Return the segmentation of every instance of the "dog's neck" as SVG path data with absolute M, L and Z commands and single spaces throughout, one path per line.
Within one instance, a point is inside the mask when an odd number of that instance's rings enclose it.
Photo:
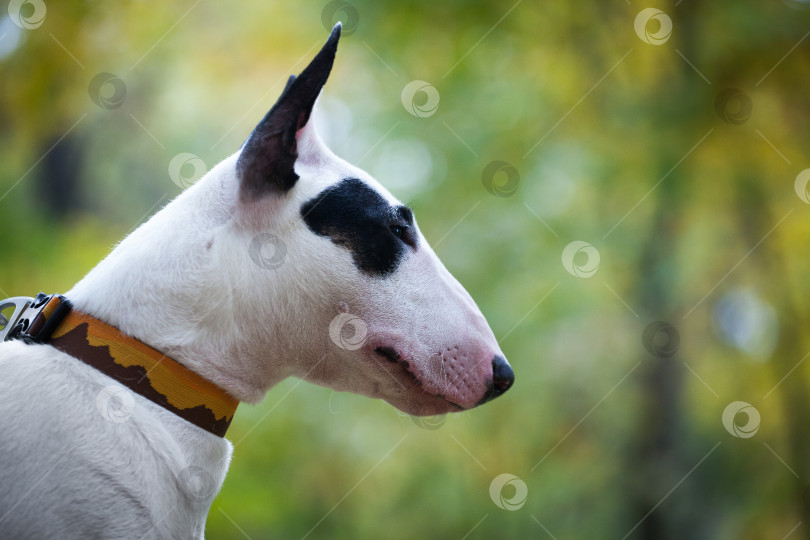
M 66 294 L 76 308 L 98 318 L 170 356 L 225 390 L 241 401 L 255 402 L 261 399 L 269 387 L 289 375 L 284 369 L 285 363 L 271 360 L 283 355 L 283 339 L 261 343 L 261 351 L 252 345 L 251 339 L 260 329 L 250 327 L 251 321 L 239 318 L 246 306 L 239 294 L 245 289 L 238 286 L 246 269 L 220 263 L 230 247 L 222 236 L 228 234 L 238 202 L 238 182 L 233 173 L 236 156 L 232 156 L 221 163 L 199 182 L 185 191 L 126 238 L 102 261 Z M 276 320 L 263 322 L 264 331 L 284 333 Z M 280 350 L 272 350 L 275 342 Z

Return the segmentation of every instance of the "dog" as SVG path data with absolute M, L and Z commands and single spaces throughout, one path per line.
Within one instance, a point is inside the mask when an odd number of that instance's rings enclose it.
M 507 391 L 515 377 L 487 323 L 472 298 L 436 257 L 416 224 L 412 212 L 367 173 L 335 156 L 320 140 L 310 114 L 332 68 L 341 29 L 339 22 L 321 50 L 299 76 L 291 76 L 279 99 L 240 148 L 133 232 L 67 293 L 25 300 L 7 321 L 0 356 L 0 534 L 4 538 L 203 538 L 206 516 L 228 469 L 233 446 L 223 436 L 238 402 L 256 403 L 279 381 L 293 376 L 338 390 L 379 398 L 410 415 L 434 415 L 470 409 Z

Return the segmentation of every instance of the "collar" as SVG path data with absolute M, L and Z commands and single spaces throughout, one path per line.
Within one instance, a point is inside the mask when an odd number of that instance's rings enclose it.
M 225 435 L 239 402 L 216 385 L 174 360 L 136 339 L 126 335 L 116 328 L 75 309 L 64 296 L 39 293 L 36 299 L 21 297 L 0 301 L 0 310 L 14 304 L 15 311 L 5 326 L 0 332 L 0 341 L 17 338 L 29 343 L 46 343 L 95 368 L 137 393 L 201 428 L 221 437 Z

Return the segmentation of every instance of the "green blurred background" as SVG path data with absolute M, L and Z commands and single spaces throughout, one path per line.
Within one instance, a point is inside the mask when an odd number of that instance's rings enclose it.
M 445 263 L 479 303 L 518 376 L 510 393 L 478 410 L 418 422 L 386 404 L 289 380 L 272 389 L 261 406 L 241 406 L 228 436 L 236 445 L 232 468 L 208 518 L 208 538 L 810 538 L 810 351 L 806 245 L 810 244 L 808 177 L 810 49 L 810 1 L 635 2 L 427 1 L 166 2 L 14 1 L 0 16 L 0 285 L 2 297 L 68 290 L 121 238 L 194 180 L 194 160 L 170 176 L 169 163 L 182 152 L 195 155 L 209 168 L 235 150 L 279 94 L 289 74 L 299 72 L 322 44 L 334 20 L 344 20 L 344 37 L 317 116 L 323 136 L 338 154 L 368 170 L 415 210 L 421 229 Z M 505 473 L 517 476 L 500 488 L 493 480 Z

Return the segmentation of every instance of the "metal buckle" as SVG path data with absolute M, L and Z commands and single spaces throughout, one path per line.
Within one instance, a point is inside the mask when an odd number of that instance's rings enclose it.
M 31 322 L 27 319 L 22 319 L 22 315 L 38 300 L 31 297 L 20 297 L 13 297 L 0 301 L 0 312 L 10 307 L 14 305 L 14 310 L 9 319 L 0 313 L 0 325 L 4 326 L 0 331 L 0 342 L 10 340 L 16 338 L 16 331 L 13 331 L 21 324 L 26 328 L 19 328 L 24 331 Z

